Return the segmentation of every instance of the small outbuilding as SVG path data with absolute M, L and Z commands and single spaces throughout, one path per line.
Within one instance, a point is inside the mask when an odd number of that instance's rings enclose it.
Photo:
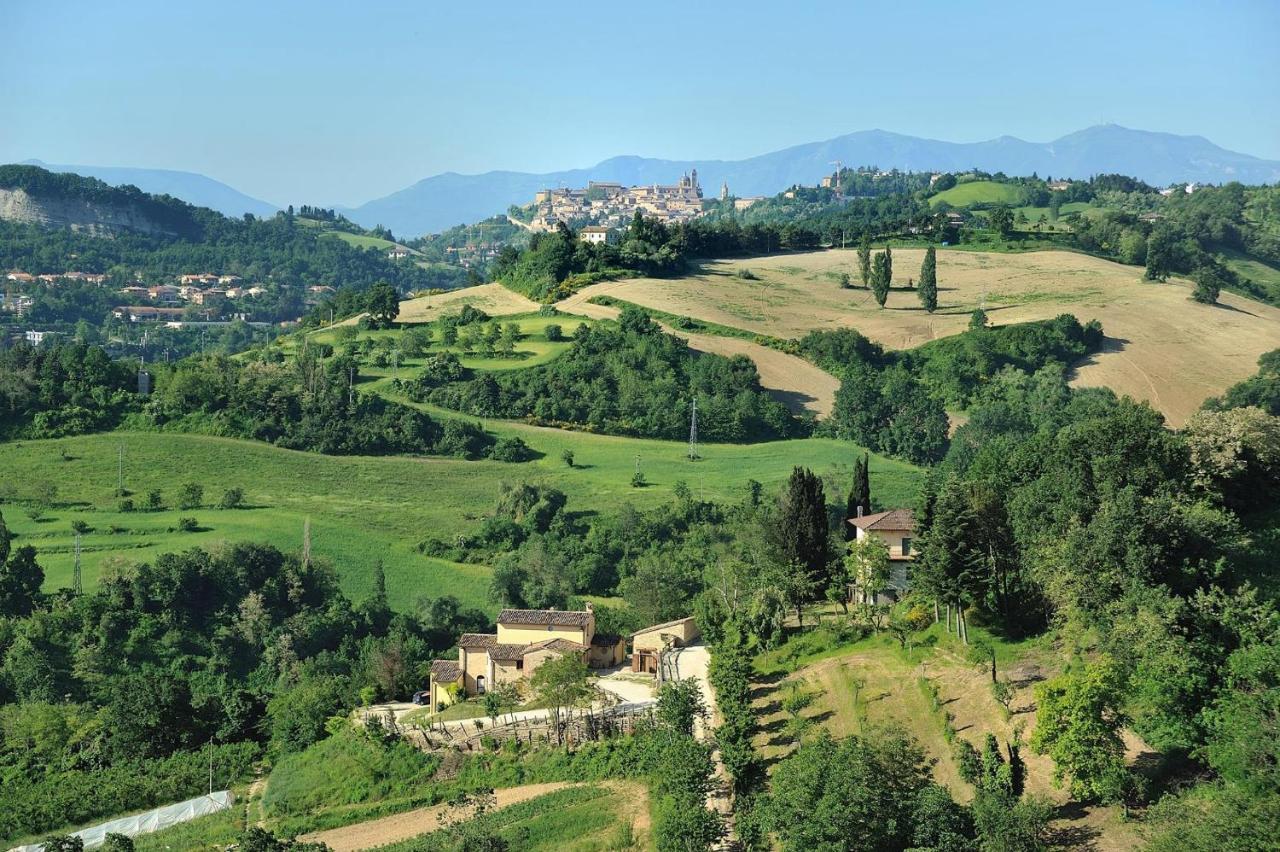
M 686 646 L 700 638 L 700 631 L 693 616 L 680 619 L 652 626 L 631 634 L 632 652 L 632 671 L 657 674 L 659 669 L 659 656 L 664 650 Z

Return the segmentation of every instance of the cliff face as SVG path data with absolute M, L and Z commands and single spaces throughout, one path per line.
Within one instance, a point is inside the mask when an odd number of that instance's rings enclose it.
M 30 195 L 25 189 L 0 189 L 0 219 L 37 224 L 45 227 L 68 228 L 98 236 L 108 236 L 125 231 L 147 234 L 172 234 L 134 207 L 102 204 L 71 198 L 41 198 Z

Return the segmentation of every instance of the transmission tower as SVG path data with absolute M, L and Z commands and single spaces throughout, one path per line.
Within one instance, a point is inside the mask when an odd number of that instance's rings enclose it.
M 123 473 L 123 466 L 124 448 L 122 443 L 118 447 L 118 473 L 117 496 L 124 496 Z
M 695 460 L 700 458 L 698 450 L 697 417 L 697 406 L 695 397 L 692 402 L 688 454 L 688 459 Z
M 74 561 L 72 585 L 72 591 L 74 595 L 79 596 L 83 593 L 82 584 L 81 555 L 81 536 L 80 532 L 76 532 L 74 542 Z

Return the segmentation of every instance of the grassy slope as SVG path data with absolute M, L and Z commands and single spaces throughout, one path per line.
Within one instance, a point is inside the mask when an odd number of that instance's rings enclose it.
M 389 249 L 396 245 L 388 240 L 372 236 L 354 234 L 342 231 L 331 230 L 324 233 L 324 237 L 333 237 L 359 248 L 368 248 Z
M 513 358 L 462 354 L 458 346 L 445 346 L 439 340 L 439 327 L 432 326 L 435 338 L 427 354 L 420 358 L 404 359 L 399 362 L 399 375 L 403 380 L 415 375 L 428 357 L 435 353 L 452 352 L 458 355 L 463 366 L 474 370 L 502 371 L 546 364 L 571 346 L 569 337 L 580 323 L 592 324 L 591 320 L 575 316 L 541 316 L 533 314 L 498 317 L 501 326 L 515 322 L 520 328 L 522 337 L 516 345 Z M 334 328 L 325 328 L 310 333 L 307 338 L 313 342 L 331 344 L 340 349 Z M 358 339 L 397 338 L 404 332 L 397 330 L 363 330 L 358 333 Z M 553 324 L 561 326 L 567 339 L 551 343 L 545 339 L 546 327 Z M 390 378 L 393 372 L 390 368 L 378 368 L 366 366 L 361 369 L 365 377 Z M 297 338 L 292 336 L 283 341 L 284 351 L 291 353 L 297 349 Z
M 8 503 L 1 509 L 18 545 L 30 543 L 38 548 L 48 590 L 69 585 L 73 563 L 71 521 L 83 518 L 94 530 L 82 538 L 85 588 L 93 588 L 103 567 L 116 560 L 143 561 L 161 553 L 223 541 L 250 540 L 271 542 L 290 551 L 300 546 L 304 518 L 311 518 L 313 552 L 334 562 L 346 592 L 358 601 L 371 593 L 374 564 L 383 560 L 392 604 L 404 610 L 422 596 L 455 595 L 468 604 L 492 608 L 486 599 L 488 568 L 429 559 L 415 552 L 416 543 L 429 536 L 447 538 L 473 530 L 494 504 L 500 483 L 524 480 L 548 484 L 568 493 L 570 510 L 613 513 L 626 502 L 642 508 L 673 499 L 672 486 L 681 479 L 710 499 L 741 500 L 748 478 L 775 490 L 797 464 L 846 480 L 857 447 L 825 438 L 746 445 L 704 445 L 700 462 L 686 460 L 684 443 L 613 437 L 535 427 L 517 423 L 491 422 L 485 425 L 499 434 L 520 436 L 543 457 L 525 464 L 443 459 L 328 457 L 227 438 L 155 433 L 119 433 L 0 445 L 0 469 L 5 470 L 5 501 L 32 499 L 31 484 L 44 479 L 58 486 L 58 505 L 35 523 L 22 508 Z M 244 488 L 249 509 L 118 513 L 115 494 L 117 446 L 124 445 L 126 487 L 141 499 L 151 488 L 161 488 L 168 503 L 184 481 L 202 482 L 209 503 L 230 487 Z M 892 505 L 913 500 L 922 472 L 907 463 L 871 456 L 876 498 Z M 170 532 L 182 515 L 196 517 L 203 531 L 191 533 Z M 650 486 L 641 490 L 629 487 L 637 455 Z M 563 450 L 574 451 L 577 467 L 569 469 L 560 458 Z M 112 524 L 127 530 L 112 535 Z
M 820 694 L 803 715 L 840 736 L 856 734 L 871 725 L 892 724 L 906 728 L 934 760 L 933 777 L 962 802 L 972 798 L 972 788 L 960 778 L 953 751 L 943 735 L 943 712 L 953 713 L 956 733 L 980 748 L 988 731 L 995 734 L 1002 743 L 1013 739 L 1016 726 L 1025 726 L 1024 743 L 1034 725 L 1034 684 L 1061 667 L 1050 636 L 1019 642 L 1006 642 L 975 625 L 970 638 L 990 641 L 996 649 L 1000 678 L 1013 680 L 1017 688 L 1009 720 L 990 693 L 988 670 L 965 663 L 965 648 L 937 624 L 915 637 L 912 650 L 902 650 L 895 639 L 882 633 L 845 646 L 832 644 L 823 633 L 804 635 L 755 660 L 760 682 L 755 701 L 760 729 L 754 741 L 770 766 L 793 748 L 783 729 L 786 718 L 778 703 L 795 682 Z M 1053 761 L 1024 747 L 1021 752 L 1028 765 L 1027 790 L 1060 806 L 1053 827 L 1095 840 L 1099 849 L 1132 849 L 1137 841 L 1135 826 L 1122 820 L 1119 807 L 1086 806 L 1075 802 L 1052 781 Z M 935 711 L 917 679 L 922 674 L 937 684 L 943 706 Z M 1126 738 L 1131 761 L 1144 749 L 1135 738 Z
M 1265 262 L 1242 253 L 1234 251 L 1225 251 L 1223 255 L 1223 260 L 1228 267 L 1243 278 L 1248 279 L 1263 287 L 1270 295 L 1273 304 L 1280 304 L 1280 269 Z
M 963 207 L 980 203 L 1002 203 L 1012 205 L 1017 203 L 1022 198 L 1018 188 L 1012 185 L 988 181 L 973 181 L 967 183 L 963 183 L 932 196 L 929 200 L 931 206 L 938 206 L 945 202 L 954 207 Z

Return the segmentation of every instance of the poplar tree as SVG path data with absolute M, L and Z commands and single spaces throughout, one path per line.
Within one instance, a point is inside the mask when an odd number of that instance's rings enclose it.
M 862 284 L 865 289 L 869 286 L 871 274 L 871 244 L 868 236 L 864 234 L 861 239 L 857 251 L 859 270 Z
M 918 293 L 921 303 L 926 311 L 931 314 L 937 309 L 936 255 L 936 249 L 931 245 L 926 251 L 921 270 Z
M 886 286 L 891 286 L 892 282 L 893 265 L 891 249 L 887 243 L 884 250 L 885 264 Z
M 870 285 L 877 303 L 882 309 L 885 305 L 889 291 L 889 263 L 885 253 L 877 253 L 874 259 Z

